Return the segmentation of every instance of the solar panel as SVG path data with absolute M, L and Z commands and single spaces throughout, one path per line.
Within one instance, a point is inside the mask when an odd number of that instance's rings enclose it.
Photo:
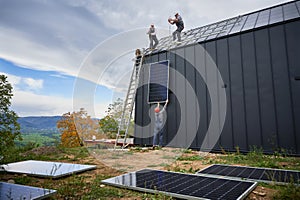
M 155 193 L 162 193 L 174 197 L 188 199 L 242 199 L 246 197 L 256 186 L 256 182 L 247 181 L 243 181 L 233 180 L 221 178 L 214 178 L 196 175 L 194 174 L 187 174 L 172 172 L 157 170 L 148 169 L 144 169 L 139 171 L 129 173 L 101 181 L 102 183 L 114 186 L 146 192 Z
M 166 102 L 168 98 L 168 93 L 169 73 L 169 62 L 170 61 L 166 60 L 165 61 L 161 61 L 156 63 L 152 63 L 150 66 L 149 71 L 150 76 L 149 77 L 149 82 L 148 99 L 148 103 Z
M 212 175 L 212 177 L 217 177 L 222 176 L 233 177 L 251 180 L 263 182 L 268 182 L 289 183 L 293 182 L 299 184 L 300 184 L 300 171 L 288 170 L 275 169 L 267 168 L 245 167 L 246 166 L 233 166 L 227 165 L 216 164 L 208 167 L 196 173 L 200 175 L 206 174 L 204 175 Z
M 4 182 L 0 182 L 0 199 L 3 200 L 18 200 L 16 199 L 25 200 L 32 200 L 43 199 L 51 196 L 55 194 L 56 192 L 56 190 L 54 190 L 42 188 L 27 186 L 15 184 L 6 183 Z
M 5 171 L 14 173 L 18 173 L 27 174 L 35 176 L 53 178 L 57 178 L 75 173 L 76 173 L 88 170 L 94 169 L 97 167 L 94 165 L 90 165 L 74 164 L 70 163 L 52 162 L 30 160 L 29 160 L 28 161 L 24 161 L 2 165 L 3 166 Z
M 201 42 L 241 32 L 265 26 L 270 25 L 284 21 L 295 19 L 300 17 L 300 1 L 286 3 L 276 6 L 254 12 L 240 16 L 228 19 L 218 22 L 189 30 L 181 34 L 182 36 L 182 44 L 177 45 L 172 42 L 172 37 L 167 37 L 160 39 L 157 48 L 154 52 L 157 52 L 167 50 Z M 153 52 L 147 49 L 146 54 Z

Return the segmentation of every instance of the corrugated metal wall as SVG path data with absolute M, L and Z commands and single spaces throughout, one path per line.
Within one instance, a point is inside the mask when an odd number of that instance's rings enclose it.
M 300 79 L 300 41 L 300 19 L 288 23 L 251 31 L 232 36 L 178 49 L 168 52 L 164 52 L 148 56 L 145 62 L 149 63 L 167 59 L 170 60 L 170 88 L 174 88 L 174 91 L 170 91 L 170 102 L 167 109 L 168 114 L 164 140 L 165 144 L 169 144 L 172 139 L 177 138 L 169 146 L 181 147 L 200 148 L 209 126 L 211 115 L 211 98 L 207 89 L 206 82 L 220 80 L 205 80 L 211 76 L 207 63 L 211 57 L 219 70 L 226 86 L 218 88 L 218 90 L 225 90 L 227 99 L 227 110 L 225 122 L 220 138 L 213 150 L 219 151 L 223 148 L 230 151 L 235 151 L 236 145 L 244 152 L 250 151 L 252 146 L 262 147 L 265 152 L 272 152 L 280 148 L 287 150 L 291 153 L 300 155 Z M 135 143 L 142 145 L 152 145 L 153 121 L 151 124 L 151 117 L 153 120 L 153 113 L 147 103 L 148 85 L 144 85 L 138 89 L 136 100 L 135 120 L 137 125 L 135 129 Z M 199 125 L 197 134 L 191 145 L 187 141 L 194 127 Z M 145 65 L 142 72 L 141 81 L 146 83 L 148 79 L 148 65 Z M 186 92 L 188 85 L 192 86 L 197 98 L 192 98 Z M 198 102 L 200 113 L 193 109 Z M 184 99 L 185 105 L 178 103 L 180 98 Z M 184 106 L 186 112 L 182 113 L 180 106 Z M 182 81 L 181 74 L 185 77 L 186 81 Z M 198 73 L 194 66 L 203 72 Z M 180 132 L 179 137 L 174 136 Z M 205 74 L 204 78 L 200 74 Z

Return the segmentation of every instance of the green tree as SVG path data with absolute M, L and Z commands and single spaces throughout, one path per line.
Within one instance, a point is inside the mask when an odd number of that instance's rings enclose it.
M 99 123 L 100 127 L 104 133 L 110 137 L 110 138 L 114 138 L 115 136 L 115 134 L 118 130 L 118 123 L 120 120 L 122 115 L 123 107 L 123 100 L 119 98 L 114 102 L 115 103 L 109 104 L 108 109 L 106 112 L 106 116 L 101 119 L 100 119 Z
M 114 118 L 108 115 L 104 117 L 105 118 L 100 119 L 99 123 L 100 127 L 103 131 L 103 132 L 107 134 L 108 133 L 116 133 L 118 130 L 118 124 Z
M 0 75 L 0 154 L 4 155 L 4 151 L 8 149 L 9 147 L 13 147 L 15 145 L 14 143 L 15 139 L 22 140 L 20 130 L 20 126 L 17 121 L 18 117 L 16 113 L 10 109 L 12 96 L 13 96 L 12 92 L 13 88 L 9 82 L 7 81 L 7 77 L 4 75 Z

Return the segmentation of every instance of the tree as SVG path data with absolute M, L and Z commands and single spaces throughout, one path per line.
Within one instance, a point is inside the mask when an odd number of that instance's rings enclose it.
M 107 115 L 101 119 L 100 119 L 99 123 L 100 127 L 106 135 L 107 134 L 110 138 L 114 137 L 115 134 L 118 130 L 118 123 L 121 119 L 123 108 L 123 100 L 119 98 L 114 102 L 115 103 L 109 104 L 108 109 L 106 112 Z
M 106 110 L 107 116 L 113 117 L 111 118 L 115 119 L 113 120 L 120 121 L 122 114 L 123 110 L 123 106 L 124 102 L 122 99 L 118 98 L 114 103 L 110 104 L 109 104 L 107 112 Z
M 99 123 L 100 127 L 103 131 L 103 132 L 107 134 L 110 133 L 116 133 L 118 130 L 118 124 L 114 118 L 108 115 L 104 117 L 105 118 L 100 119 Z
M 92 135 L 97 135 L 98 133 L 99 126 L 97 121 L 91 118 L 83 108 L 81 108 L 80 111 L 71 113 L 70 112 L 63 114 L 62 119 L 57 122 L 57 127 L 61 132 L 61 140 L 62 146 L 67 147 L 75 147 L 82 146 L 83 144 L 83 140 L 87 138 L 92 138 Z
M 9 147 L 13 147 L 14 145 L 14 141 L 17 139 L 21 140 L 20 126 L 17 121 L 18 117 L 16 113 L 9 108 L 11 105 L 11 99 L 13 95 L 12 92 L 13 87 L 11 85 L 7 80 L 7 77 L 4 75 L 0 75 L 0 128 L 0 154 L 4 154 L 2 153 Z

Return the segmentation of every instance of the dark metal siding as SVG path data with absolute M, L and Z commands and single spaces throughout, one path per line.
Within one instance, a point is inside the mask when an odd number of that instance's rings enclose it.
M 293 119 L 295 131 L 293 139 L 295 140 L 295 144 L 292 146 L 296 146 L 297 152 L 299 155 L 300 153 L 300 80 L 295 80 L 296 77 L 300 77 L 300 46 L 299 48 L 300 40 L 300 21 L 295 21 L 297 22 L 290 23 L 285 25 L 286 38 L 287 54 L 289 69 L 289 74 L 290 86 L 291 88 L 289 92 L 290 92 L 292 97 L 291 101 L 292 105 L 292 109 L 294 120 Z M 299 6 L 300 2 L 298 2 Z
M 232 128 L 233 136 L 233 145 L 240 148 L 242 150 L 247 150 L 247 144 L 246 135 L 247 135 L 245 115 L 244 96 L 243 72 L 242 60 L 241 55 L 241 45 L 240 36 L 238 35 L 230 38 L 228 43 L 229 47 L 229 58 L 230 70 L 231 80 L 230 85 L 231 91 L 230 96 L 231 94 L 232 108 L 231 106 L 232 112 L 232 118 L 233 130 Z
M 224 86 L 226 91 L 227 105 L 227 112 L 225 122 L 223 129 L 223 134 L 221 134 L 220 138 L 221 144 L 220 142 L 221 147 L 225 150 L 230 150 L 234 149 L 234 144 L 232 128 L 233 124 L 232 119 L 232 111 L 231 90 L 231 86 L 230 88 L 231 80 L 230 72 L 229 57 L 228 39 L 220 39 L 222 40 L 217 40 L 217 63 L 216 61 L 219 70 L 222 75 L 223 80 L 226 85 L 227 86 Z
M 243 70 L 244 88 L 245 108 L 245 112 L 247 136 L 247 146 L 250 147 L 252 146 L 261 147 L 262 143 L 262 139 L 260 117 L 259 96 L 258 83 L 256 61 L 256 52 L 254 44 L 254 36 L 253 32 L 252 32 L 241 35 L 242 62 Z
M 253 30 L 240 34 L 174 50 L 169 52 L 160 53 L 148 56 L 146 62 L 149 63 L 167 59 L 170 60 L 170 87 L 175 89 L 169 94 L 168 118 L 164 140 L 168 144 L 175 136 L 178 131 L 180 124 L 184 126 L 173 146 L 180 147 L 186 147 L 192 129 L 199 124 L 196 136 L 189 148 L 200 148 L 210 123 L 211 111 L 211 98 L 205 82 L 219 82 L 216 72 L 208 67 L 208 60 L 213 59 L 221 73 L 225 86 L 216 88 L 215 92 L 222 89 L 226 90 L 227 110 L 225 122 L 220 138 L 214 149 L 216 151 L 224 150 L 235 151 L 237 146 L 241 151 L 248 152 L 253 147 L 261 148 L 266 152 L 270 153 L 281 148 L 287 150 L 291 153 L 300 155 L 300 79 L 300 64 L 300 19 L 257 30 Z M 145 103 L 147 98 L 147 87 L 139 87 L 136 104 L 136 122 L 143 125 L 150 123 L 149 110 L 150 106 Z M 151 136 L 146 139 L 135 139 L 136 143 L 142 145 L 152 145 L 152 140 L 153 124 L 147 129 L 142 131 L 142 137 Z M 191 98 L 186 91 L 189 83 L 195 92 L 197 99 Z M 200 114 L 190 108 L 199 103 Z M 147 70 L 143 70 L 141 79 L 147 79 Z M 185 100 L 182 106 L 178 101 L 178 95 Z M 186 113 L 181 113 L 181 106 L 185 107 Z M 202 74 L 196 72 L 195 65 Z M 188 81 L 180 79 L 181 75 Z

